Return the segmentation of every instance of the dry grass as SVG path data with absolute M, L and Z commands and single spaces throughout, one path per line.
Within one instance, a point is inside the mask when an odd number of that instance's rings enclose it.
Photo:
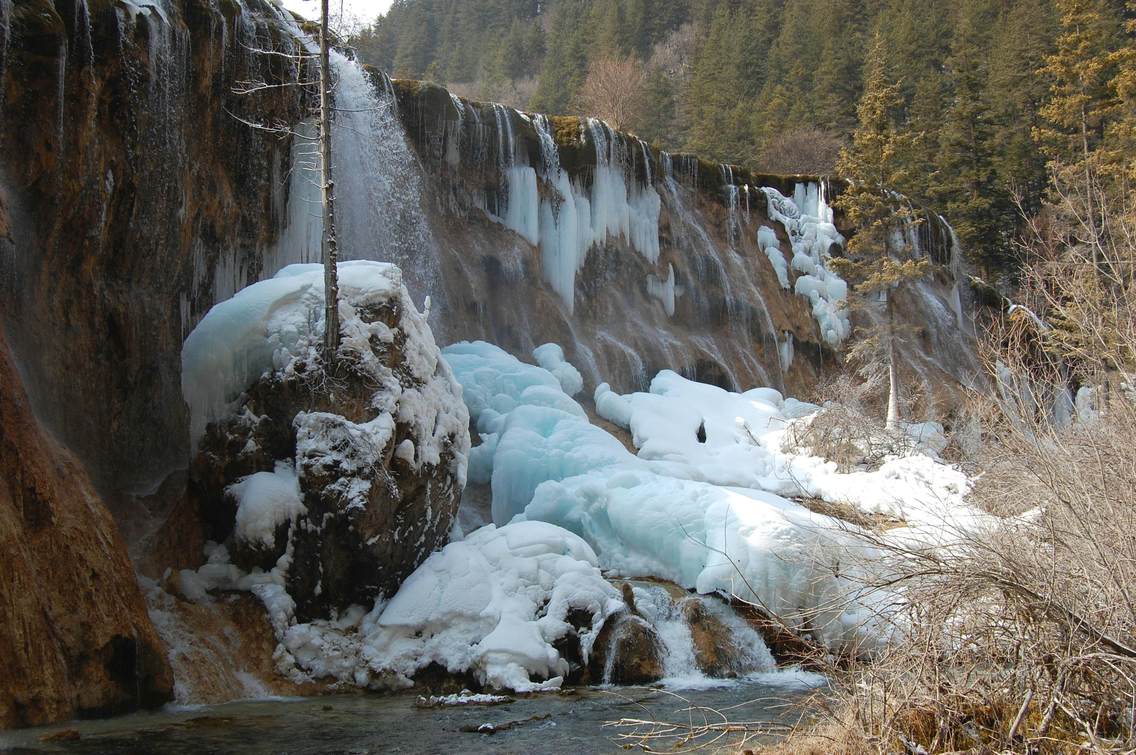
M 988 523 L 957 528 L 940 548 L 911 548 L 868 529 L 860 535 L 879 552 L 866 586 L 902 596 L 889 606 L 892 638 L 870 662 L 832 671 L 836 696 L 820 729 L 795 734 L 781 751 L 809 751 L 821 735 L 828 752 L 1132 752 L 1136 746 L 1136 407 L 1129 389 L 1136 352 L 1136 274 L 1136 223 L 1130 206 L 1114 207 L 1101 217 L 1089 218 L 1077 197 L 1064 193 L 1045 224 L 1035 223 L 1019 298 L 1029 306 L 1012 310 L 991 336 L 984 353 L 998 382 L 997 396 L 974 399 L 964 446 L 978 476 L 971 502 L 994 515 Z M 1091 385 L 1096 404 L 1087 416 L 1069 421 L 1067 390 Z

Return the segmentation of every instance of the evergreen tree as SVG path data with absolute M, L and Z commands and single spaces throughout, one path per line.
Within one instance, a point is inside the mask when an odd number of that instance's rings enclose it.
M 831 261 L 836 270 L 852 283 L 854 292 L 861 307 L 883 299 L 885 315 L 879 326 L 865 333 L 854 355 L 863 360 L 868 352 L 886 365 L 889 379 L 887 426 L 892 430 L 898 425 L 900 393 L 898 369 L 898 344 L 902 336 L 894 314 L 894 290 L 926 274 L 928 260 L 902 259 L 906 250 L 894 248 L 894 238 L 903 238 L 901 224 L 910 220 L 902 210 L 897 210 L 897 200 L 890 188 L 905 179 L 899 159 L 904 150 L 903 138 L 896 127 L 896 119 L 902 105 L 901 90 L 898 84 L 889 83 L 883 39 L 877 34 L 865 63 L 865 90 L 858 107 L 859 124 L 850 147 L 842 153 L 837 171 L 849 180 L 850 186 L 836 201 L 858 232 L 849 240 L 846 257 Z
M 743 81 L 740 75 L 738 64 L 744 26 L 739 24 L 737 14 L 724 4 L 717 9 L 706 36 L 699 49 L 685 99 L 690 125 L 686 148 L 697 153 L 725 161 L 738 161 L 746 152 L 749 143 Z
M 547 40 L 547 52 L 541 69 L 538 87 L 529 106 L 533 109 L 550 113 L 565 113 L 576 96 L 587 74 L 589 41 L 579 21 L 588 11 L 588 3 L 584 0 L 560 0 L 552 9 Z
M 1128 18 L 1125 23 L 1126 34 L 1123 45 L 1113 56 L 1117 70 L 1110 84 L 1119 105 L 1114 121 L 1109 125 L 1106 137 L 1111 153 L 1115 156 L 1112 167 L 1114 177 L 1122 181 L 1125 188 L 1130 188 L 1136 180 L 1136 0 L 1127 2 Z
M 1102 147 L 1106 125 L 1121 106 L 1113 84 L 1118 74 L 1116 52 L 1120 47 L 1122 23 L 1120 15 L 1108 0 L 1056 0 L 1061 30 L 1053 53 L 1046 59 L 1043 71 L 1052 80 L 1050 97 L 1040 110 L 1045 122 L 1036 132 L 1039 143 L 1051 162 L 1051 168 L 1061 181 L 1092 181 L 1091 174 L 1100 167 L 1098 150 Z
M 991 120 L 991 158 L 998 190 L 1005 197 L 1014 196 L 1025 212 L 1032 214 L 1040 209 L 1042 196 L 1048 181 L 1044 155 L 1038 150 L 1033 134 L 1041 124 L 1039 111 L 1049 92 L 1049 79 L 1037 71 L 1038 63 L 1052 53 L 1057 27 L 1052 0 L 1014 0 L 998 15 L 989 49 L 989 69 L 985 97 Z M 1022 221 L 1014 207 L 1006 207 L 1000 224 L 1007 228 L 1015 228 Z
M 985 52 L 988 47 L 989 30 L 995 17 L 995 9 L 989 0 L 963 0 L 959 8 L 958 19 L 947 64 L 948 78 L 953 94 L 942 125 L 931 193 L 937 204 L 946 214 L 966 248 L 975 259 L 987 264 L 1005 264 L 1008 245 L 1002 233 L 1000 198 L 996 183 L 991 148 L 993 132 L 988 104 L 985 94 L 988 75 Z
M 860 95 L 860 69 L 862 61 L 856 52 L 861 48 L 863 30 L 860 26 L 863 16 L 861 3 L 851 0 L 825 0 L 820 6 L 820 21 L 821 55 L 816 69 L 812 98 L 818 102 L 816 125 L 831 132 L 843 134 L 851 132 L 856 126 L 856 104 Z

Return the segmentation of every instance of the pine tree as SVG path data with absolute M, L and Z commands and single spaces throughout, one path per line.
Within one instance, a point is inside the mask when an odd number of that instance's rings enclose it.
M 946 103 L 950 101 L 950 92 L 944 68 L 949 49 L 951 10 L 953 3 L 927 3 L 922 0 L 884 0 L 877 22 L 888 54 L 887 73 L 889 80 L 897 82 L 902 104 L 899 119 L 905 137 L 897 143 L 897 162 L 904 166 L 902 173 L 890 187 L 917 202 L 926 204 L 931 201 L 927 176 L 933 168 L 938 148 L 937 135 L 944 117 Z
M 989 33 L 996 11 L 990 0 L 962 0 L 952 44 L 952 50 L 947 62 L 947 75 L 953 94 L 940 131 L 932 193 L 933 198 L 950 220 L 968 252 L 986 265 L 1004 265 L 1007 251 L 1000 225 L 1001 217 L 991 150 L 993 132 L 986 94 L 988 72 L 986 62 Z
M 856 126 L 856 106 L 860 93 L 860 69 L 862 61 L 857 53 L 862 43 L 862 5 L 854 0 L 826 0 L 821 5 L 819 34 L 822 41 L 820 60 L 817 66 L 811 98 L 818 103 L 816 125 L 831 132 L 842 134 L 851 132 Z
M 1130 188 L 1136 181 L 1136 0 L 1127 2 L 1128 18 L 1125 24 L 1126 33 L 1123 45 L 1113 55 L 1116 72 L 1110 84 L 1119 105 L 1116 116 L 1108 127 L 1106 138 L 1110 153 L 1116 157 L 1112 160 L 1113 176 L 1121 181 L 1126 188 Z
M 1115 8 L 1106 0 L 1056 0 L 1061 30 L 1053 53 L 1046 59 L 1043 71 L 1052 81 L 1050 97 L 1040 110 L 1046 123 L 1036 131 L 1036 136 L 1059 180 L 1091 182 L 1093 172 L 1099 169 L 1105 129 L 1120 107 L 1116 91 L 1112 85 L 1117 75 L 1116 51 L 1121 47 L 1122 20 Z
M 699 49 L 691 79 L 685 93 L 686 104 L 690 125 L 686 149 L 718 160 L 739 162 L 750 143 L 744 109 L 739 113 L 739 103 L 745 103 L 744 84 L 740 75 L 738 64 L 744 29 L 738 22 L 738 16 L 724 3 L 715 14 L 706 36 Z
M 1041 124 L 1039 111 L 1049 92 L 1050 80 L 1036 70 L 1038 63 L 1052 53 L 1057 33 L 1057 24 L 1052 0 L 1016 0 L 1002 10 L 993 26 L 994 34 L 988 50 L 989 74 L 984 96 L 991 119 L 991 161 L 994 168 L 997 190 L 1004 196 L 1013 196 L 1024 212 L 1031 215 L 1040 209 L 1042 197 L 1048 181 L 1044 156 L 1037 148 L 1033 133 Z M 1000 224 L 1007 229 L 1016 228 L 1022 220 L 1016 207 L 1005 207 Z
M 900 385 L 898 371 L 898 344 L 902 334 L 895 317 L 893 293 L 897 288 L 927 274 L 927 260 L 901 259 L 904 249 L 895 249 L 893 239 L 904 235 L 896 233 L 909 218 L 899 209 L 891 187 L 903 181 L 904 176 L 898 160 L 905 146 L 896 126 L 896 118 L 902 104 L 899 85 L 889 82 L 883 40 L 877 35 L 869 52 L 865 66 L 865 90 L 858 107 L 859 124 L 850 147 L 843 151 L 837 172 L 849 181 L 849 187 L 836 201 L 858 232 L 849 240 L 846 257 L 831 261 L 835 269 L 850 282 L 861 307 L 883 297 L 885 317 L 879 326 L 865 333 L 856 356 L 861 358 L 871 348 L 886 365 L 889 379 L 889 395 L 886 421 L 889 429 L 897 427 L 899 419 Z
M 547 52 L 541 69 L 538 87 L 529 106 L 533 109 L 549 113 L 565 113 L 576 96 L 586 76 L 588 63 L 589 41 L 586 28 L 578 22 L 588 11 L 588 3 L 583 0 L 560 0 L 552 9 L 549 24 Z

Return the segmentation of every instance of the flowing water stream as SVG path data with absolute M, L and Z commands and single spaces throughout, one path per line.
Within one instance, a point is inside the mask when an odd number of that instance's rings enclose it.
M 750 741 L 750 745 L 778 740 L 777 732 L 799 720 L 808 708 L 799 706 L 814 689 L 808 677 L 755 677 L 727 685 L 672 693 L 658 688 L 632 687 L 609 690 L 589 688 L 522 698 L 501 705 L 420 707 L 412 693 L 391 696 L 357 695 L 233 702 L 225 705 L 173 708 L 157 713 L 141 713 L 108 720 L 79 722 L 0 734 L 0 751 L 24 752 L 106 753 L 115 752 L 178 754 L 217 753 L 522 753 L 545 752 L 605 753 L 622 751 L 620 735 L 651 732 L 654 726 L 618 727 L 610 724 L 625 719 L 679 722 L 722 719 L 718 715 L 692 708 L 718 709 L 728 720 L 773 730 Z

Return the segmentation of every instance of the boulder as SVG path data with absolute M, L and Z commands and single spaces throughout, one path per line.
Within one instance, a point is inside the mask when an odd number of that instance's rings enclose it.
M 590 677 L 593 682 L 624 684 L 648 684 L 659 680 L 664 676 L 663 663 L 664 648 L 657 631 L 641 616 L 628 612 L 609 618 L 597 637 L 592 652 L 589 667 Z
M 703 599 L 698 597 L 690 597 L 681 601 L 679 608 L 690 629 L 695 661 L 701 671 L 708 676 L 721 678 L 736 676 L 740 652 L 728 627 L 707 609 Z
M 277 569 L 302 621 L 327 617 L 354 604 L 371 605 L 376 598 L 389 597 L 429 554 L 446 543 L 460 502 L 469 448 L 468 416 L 458 385 L 436 347 L 424 316 L 414 308 L 396 266 L 356 261 L 340 265 L 341 346 L 334 361 L 323 358 L 321 329 L 311 313 L 322 312 L 322 266 L 300 265 L 285 269 L 276 278 L 253 285 L 211 311 L 185 343 L 183 378 L 194 427 L 204 427 L 191 473 L 191 489 L 213 541 L 226 544 L 233 561 L 245 571 Z M 210 384 L 219 373 L 230 384 Z M 245 386 L 242 375 L 260 375 Z

